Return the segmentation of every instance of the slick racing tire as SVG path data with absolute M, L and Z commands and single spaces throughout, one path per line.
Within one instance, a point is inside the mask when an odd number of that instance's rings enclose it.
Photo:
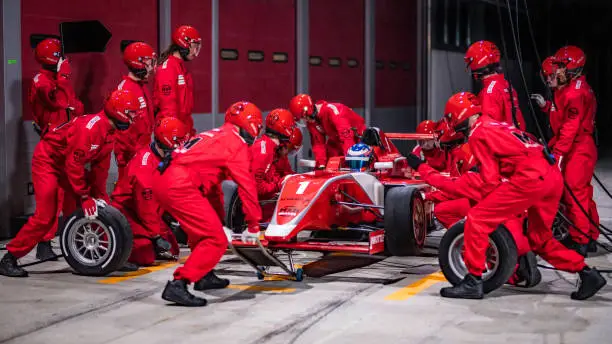
M 411 256 L 420 255 L 424 246 L 427 233 L 427 221 L 425 211 L 425 205 L 418 189 L 410 187 L 393 187 L 387 191 L 385 198 L 384 220 L 385 236 L 385 245 L 386 253 L 395 256 Z
M 61 249 L 66 261 L 77 274 L 92 276 L 103 276 L 113 272 L 124 266 L 130 255 L 133 242 L 133 233 L 125 216 L 112 206 L 98 207 L 98 217 L 91 221 L 85 218 L 82 208 L 76 211 L 67 218 L 60 237 Z
M 516 245 L 512 236 L 508 230 L 501 224 L 489 237 L 489 246 L 486 253 L 487 255 L 486 262 L 488 267 L 482 276 L 483 280 L 483 289 L 484 293 L 488 293 L 500 287 L 507 282 L 509 278 L 513 275 L 518 258 Z M 465 220 L 461 220 L 453 225 L 444 235 L 441 240 L 439 250 L 439 264 L 442 271 L 447 280 L 453 285 L 459 284 L 468 272 L 468 271 L 463 259 L 464 245 L 464 226 Z

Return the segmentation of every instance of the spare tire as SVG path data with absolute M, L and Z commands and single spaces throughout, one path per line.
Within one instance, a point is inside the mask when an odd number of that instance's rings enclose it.
M 113 272 L 124 266 L 130 256 L 133 240 L 133 235 L 127 219 L 115 208 L 109 205 L 98 206 L 98 215 L 96 219 L 90 220 L 85 218 L 82 208 L 76 211 L 68 217 L 62 230 L 60 238 L 60 246 L 66 261 L 76 273 L 89 276 L 103 276 Z
M 402 187 L 393 187 L 386 192 L 384 214 L 385 242 L 385 249 L 388 254 L 396 256 L 411 256 L 420 255 L 424 246 L 427 233 L 427 219 L 426 221 L 424 202 L 417 188 L 400 186 Z
M 487 250 L 487 271 L 483 272 L 483 292 L 488 293 L 500 287 L 507 282 L 509 278 L 513 275 L 517 262 L 518 257 L 516 245 L 511 234 L 503 225 L 499 225 L 497 229 L 489 236 L 489 247 Z M 461 220 L 454 224 L 444 235 L 440 243 L 439 252 L 439 264 L 442 271 L 447 280 L 453 285 L 459 284 L 468 272 L 467 268 L 463 259 L 464 245 L 464 228 L 465 220 Z

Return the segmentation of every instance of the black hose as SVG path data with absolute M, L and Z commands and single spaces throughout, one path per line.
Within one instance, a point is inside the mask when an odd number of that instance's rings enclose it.
M 505 69 L 509 74 L 509 67 L 508 69 L 509 64 L 508 60 L 507 51 L 502 22 L 503 22 L 499 0 L 497 0 L 497 10 L 499 18 L 500 34 L 502 43 L 502 47 L 504 54 L 504 61 Z M 511 107 L 512 117 L 513 123 L 517 128 L 521 128 L 520 127 L 517 120 L 516 113 L 516 107 L 514 103 L 514 98 L 512 84 L 508 77 L 504 74 L 505 79 L 508 83 L 509 95 Z
M 596 174 L 593 174 L 593 178 L 595 179 L 598 184 L 611 199 L 612 199 L 612 195 L 608 190 L 603 184 L 597 176 Z

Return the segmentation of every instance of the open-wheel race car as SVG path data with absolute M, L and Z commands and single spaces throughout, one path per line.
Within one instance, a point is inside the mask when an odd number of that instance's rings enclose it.
M 346 252 L 373 255 L 377 254 L 400 256 L 419 255 L 423 249 L 427 232 L 433 219 L 431 204 L 423 200 L 422 193 L 430 190 L 430 186 L 418 179 L 418 174 L 406 176 L 405 171 L 410 167 L 390 139 L 413 140 L 432 139 L 431 135 L 409 134 L 386 134 L 376 128 L 367 128 L 363 135 L 361 141 L 373 148 L 376 159 L 372 171 L 354 172 L 344 166 L 344 157 L 334 157 L 329 160 L 325 169 L 289 176 L 276 199 L 260 201 L 263 208 L 273 207 L 270 221 L 262 224 L 263 234 L 256 243 L 242 243 L 239 233 L 245 228 L 241 202 L 235 188 L 225 186 L 226 200 L 226 224 L 233 232 L 230 246 L 236 255 L 257 270 L 260 280 L 267 275 L 267 267 L 278 266 L 295 280 L 302 280 L 303 270 L 294 268 L 291 253 L 295 251 Z M 277 257 L 280 252 L 286 252 L 289 261 L 287 265 Z M 314 167 L 314 161 L 302 160 L 300 166 Z

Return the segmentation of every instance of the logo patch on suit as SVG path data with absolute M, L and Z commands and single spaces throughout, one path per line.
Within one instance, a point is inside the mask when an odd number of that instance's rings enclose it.
M 76 162 L 80 162 L 85 156 L 85 152 L 83 150 L 79 149 L 73 153 L 73 160 Z
M 142 191 L 142 196 L 144 200 L 151 200 L 153 196 L 153 194 L 152 189 L 148 188 Z
M 166 84 L 164 85 L 162 85 L 161 91 L 162 89 L 162 94 L 166 96 L 169 96 L 171 92 L 171 86 Z
M 342 130 L 342 132 L 340 134 L 341 137 L 346 138 L 350 137 L 351 135 L 351 130 L 347 128 L 347 129 Z

